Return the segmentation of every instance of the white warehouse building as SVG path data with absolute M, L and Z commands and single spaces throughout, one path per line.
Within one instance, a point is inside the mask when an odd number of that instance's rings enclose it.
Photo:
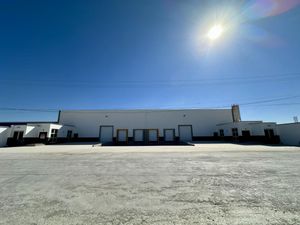
M 215 125 L 218 123 L 232 122 L 232 113 L 230 109 L 215 109 L 211 110 L 201 109 L 190 109 L 188 110 L 119 110 L 115 111 L 107 110 L 81 111 L 61 111 L 58 122 L 61 124 L 71 124 L 75 126 L 79 137 L 91 140 L 95 140 L 100 138 L 100 143 L 113 142 L 128 142 L 128 140 L 136 142 L 157 142 L 161 140 L 168 141 L 175 141 L 177 139 L 181 141 L 190 141 L 198 137 L 212 137 L 215 130 Z
M 191 109 L 169 110 L 64 110 L 59 112 L 57 121 L 49 122 L 4 122 L 0 123 L 0 146 L 10 146 L 39 143 L 50 144 L 65 142 L 98 142 L 102 144 L 133 145 L 140 144 L 144 145 L 151 144 L 182 144 L 194 141 L 218 141 L 241 142 L 256 142 L 276 144 L 281 143 L 287 145 L 300 145 L 300 139 L 299 135 L 300 129 L 299 123 L 293 124 L 283 124 L 279 125 L 274 122 L 252 121 L 241 121 L 240 113 L 238 105 L 234 105 L 230 109 Z
M 103 143 L 126 144 L 131 143 L 135 144 L 139 143 L 143 144 L 170 143 L 181 143 L 193 141 L 214 140 L 219 140 L 219 136 L 223 136 L 226 139 L 231 139 L 233 135 L 229 133 L 227 138 L 222 134 L 220 135 L 218 125 L 223 124 L 240 123 L 240 114 L 238 105 L 233 105 L 232 109 L 193 109 L 171 110 L 66 110 L 60 112 L 58 122 L 60 124 L 70 124 L 76 127 L 76 136 L 77 140 L 88 141 L 99 141 Z M 273 132 L 273 136 L 276 136 L 276 132 Z M 261 135 L 264 137 L 264 133 Z

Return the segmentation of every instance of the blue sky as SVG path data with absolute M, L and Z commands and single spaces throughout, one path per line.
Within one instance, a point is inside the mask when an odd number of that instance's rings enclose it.
M 248 1 L 203 1 L 149 0 L 69 1 L 34 1 L 0 0 L 0 121 L 43 120 L 54 120 L 58 117 L 56 112 L 32 112 L 7 110 L 7 108 L 42 109 L 122 109 L 145 108 L 209 108 L 229 106 L 234 103 L 241 104 L 242 120 L 261 120 L 291 123 L 293 116 L 300 115 L 300 27 L 300 8 L 297 0 L 278 1 L 274 0 Z M 209 27 L 218 22 L 225 23 L 226 29 L 223 36 L 213 43 L 206 39 L 206 34 Z

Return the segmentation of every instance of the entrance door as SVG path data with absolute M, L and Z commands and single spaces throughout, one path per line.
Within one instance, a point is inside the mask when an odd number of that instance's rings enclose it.
M 47 136 L 47 132 L 40 132 L 39 138 L 42 140 L 46 140 Z
M 68 130 L 67 133 L 67 139 L 70 140 L 72 139 L 72 130 Z
M 185 142 L 192 141 L 192 125 L 180 125 L 178 126 L 179 128 L 179 137 L 180 141 Z
M 103 143 L 112 143 L 113 141 L 113 126 L 100 126 L 100 142 Z
M 13 135 L 13 143 L 18 145 L 22 145 L 24 141 L 23 138 L 24 132 L 22 131 L 15 131 Z
M 124 142 L 123 143 L 128 141 L 128 129 L 117 129 L 117 142 L 122 142 L 120 143 Z
M 251 139 L 251 135 L 249 130 L 242 130 L 242 140 L 245 141 L 250 141 Z
M 13 135 L 13 140 L 18 140 L 19 132 L 17 131 L 15 131 Z
M 45 141 L 47 138 L 47 132 L 40 132 L 39 134 L 39 138 L 41 141 Z
M 23 136 L 24 132 L 22 131 L 15 131 L 13 135 L 13 139 L 16 141 L 22 140 L 23 138 Z
M 164 129 L 164 138 L 165 142 L 171 142 L 175 141 L 175 129 Z
M 142 129 L 134 129 L 133 134 L 134 132 L 134 141 L 137 142 L 144 142 L 144 130 Z
M 149 129 L 148 132 L 148 142 L 158 142 L 158 136 L 159 138 L 158 129 Z
M 275 135 L 274 134 L 274 130 L 272 129 L 266 129 L 264 130 L 265 134 L 265 137 L 269 139 L 273 139 Z
M 245 137 L 250 137 L 251 135 L 250 136 L 250 131 L 248 130 L 243 130 L 242 132 L 242 136 Z
M 56 143 L 57 142 L 58 130 L 59 129 L 51 129 L 51 133 L 50 137 L 51 137 L 49 141 L 49 143 Z

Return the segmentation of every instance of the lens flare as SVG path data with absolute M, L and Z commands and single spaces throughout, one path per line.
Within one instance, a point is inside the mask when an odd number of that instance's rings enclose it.
M 207 36 L 210 40 L 215 40 L 219 38 L 222 34 L 224 30 L 223 26 L 219 24 L 218 24 L 216 25 L 215 25 L 208 31 Z
M 274 16 L 284 13 L 299 5 L 300 5 L 300 0 L 253 0 L 248 3 L 244 11 L 244 16 L 248 19 L 258 19 L 267 17 Z
M 285 40 L 275 34 L 253 22 L 253 21 L 279 15 L 287 12 L 300 6 L 300 0 L 252 0 L 246 1 L 242 0 L 238 3 L 224 4 L 213 5 L 206 13 L 201 14 L 200 21 L 195 30 L 195 34 L 193 37 L 193 43 L 195 43 L 197 51 L 199 50 L 203 54 L 208 54 L 208 52 L 217 51 L 221 48 L 225 48 L 229 46 L 236 46 L 240 42 L 258 45 L 271 48 L 277 48 L 286 44 Z M 210 27 L 209 25 L 214 25 Z

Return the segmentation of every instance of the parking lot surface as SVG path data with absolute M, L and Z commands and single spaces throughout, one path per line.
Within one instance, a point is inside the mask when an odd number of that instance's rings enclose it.
M 271 225 L 279 225 L 300 224 L 300 148 L 256 145 L 214 144 L 205 143 L 192 146 L 162 146 L 104 147 L 89 145 L 61 145 L 9 148 L 0 148 L 0 224 L 7 225 L 25 224 L 36 225 L 60 225 L 131 224 L 135 225 L 148 224 L 162 225 L 187 224 L 218 224 L 239 225 L 244 224 Z

